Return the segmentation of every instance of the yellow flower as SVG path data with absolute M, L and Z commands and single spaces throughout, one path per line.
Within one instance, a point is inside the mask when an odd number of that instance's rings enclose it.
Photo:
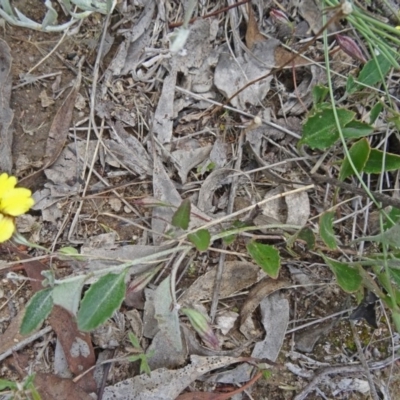
M 16 216 L 21 215 L 25 213 L 34 205 L 34 201 L 31 195 L 31 191 L 25 188 L 14 188 L 17 183 L 17 179 L 13 176 L 9 176 L 5 173 L 0 175 L 0 212 L 4 214 L 12 216 Z
M 15 226 L 14 219 L 11 217 L 5 216 L 1 214 L 0 215 L 0 243 L 4 242 L 11 238 L 15 230 Z
M 33 198 L 31 196 L 31 191 L 25 188 L 15 188 L 17 181 L 16 177 L 10 176 L 6 173 L 2 173 L 0 176 L 0 243 L 1 243 L 11 238 L 16 228 L 15 227 L 14 217 L 24 214 L 33 206 L 34 202 Z

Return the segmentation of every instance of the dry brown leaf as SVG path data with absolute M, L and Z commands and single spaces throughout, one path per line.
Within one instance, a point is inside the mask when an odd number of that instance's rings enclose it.
M 207 159 L 211 151 L 212 147 L 210 146 L 206 146 L 191 150 L 181 149 L 183 150 L 177 150 L 172 153 L 173 161 L 176 168 L 183 184 L 185 184 L 187 180 L 187 176 L 192 169 L 200 164 Z
M 277 280 L 272 279 L 268 277 L 265 277 L 254 286 L 249 293 L 245 302 L 241 309 L 240 316 L 240 325 L 243 325 L 245 321 L 254 311 L 265 297 L 282 288 L 291 286 L 290 282 L 281 279 Z
M 254 12 L 250 3 L 249 2 L 248 7 L 249 16 L 246 34 L 246 44 L 249 49 L 253 50 L 257 43 L 262 43 L 268 40 L 260 33 L 257 22 L 254 15 Z M 278 66 L 288 63 L 295 54 L 280 46 L 277 46 L 274 51 L 275 58 L 275 62 L 274 66 Z M 288 67 L 305 65 L 309 65 L 311 63 L 309 61 L 298 55 L 290 64 Z
M 110 119 L 108 122 L 112 128 L 111 137 L 120 147 L 121 153 L 116 154 L 119 160 L 133 170 L 136 174 L 145 176 L 146 175 L 152 175 L 152 161 L 144 147 L 138 139 L 126 132 L 121 122 L 117 120 L 115 124 Z
M 46 90 L 44 90 L 40 93 L 39 98 L 41 101 L 41 106 L 44 108 L 46 108 L 53 104 L 54 104 L 54 100 L 48 96 Z
M 11 244 L 6 244 L 2 246 L 7 246 L 8 250 L 18 256 L 19 259 L 26 260 L 30 260 L 30 261 L 26 262 L 21 264 L 30 280 L 30 284 L 34 293 L 38 291 L 44 289 L 41 283 L 44 278 L 41 272 L 48 270 L 49 268 L 41 262 L 37 260 L 31 260 L 30 256 L 20 251 L 19 251 L 17 247 Z
M 13 137 L 12 130 L 9 129 L 14 115 L 9 105 L 11 93 L 12 77 L 10 73 L 12 61 L 9 45 L 5 41 L 0 39 L 0 62 L 1 66 L 0 71 L 0 144 L 0 171 L 4 171 L 10 173 L 12 168 L 12 145 Z
M 59 109 L 51 125 L 46 145 L 45 160 L 45 168 L 47 168 L 55 162 L 61 153 L 65 143 L 71 123 L 76 99 L 80 87 L 81 79 L 81 73 L 79 73 L 77 77 L 74 85 L 64 102 Z
M 248 383 L 240 387 L 239 389 L 233 390 L 227 393 L 220 393 L 200 392 L 196 392 L 186 393 L 178 396 L 176 400 L 228 400 L 233 396 L 240 393 L 244 392 L 247 388 L 253 384 L 263 375 L 260 371 L 256 376 L 251 379 Z
M 19 332 L 19 328 L 21 324 L 24 314 L 25 310 L 21 310 L 11 321 L 4 333 L 0 335 L 0 354 L 3 354 L 25 338 Z
M 78 329 L 74 316 L 62 307 L 55 305 L 49 318 L 49 322 L 56 333 L 58 338 L 60 341 L 68 363 L 69 368 L 74 375 L 78 375 L 95 364 L 95 355 L 91 340 L 90 334 L 81 332 Z M 78 385 L 82 387 L 87 392 L 96 391 L 96 384 L 93 377 L 93 371 L 87 374 L 86 374 L 84 378 L 78 381 Z
M 220 294 L 220 298 L 226 297 L 236 292 L 252 285 L 259 279 L 260 267 L 252 263 L 248 262 L 231 261 L 225 263 L 221 281 Z M 207 299 L 211 298 L 213 287 L 214 289 L 215 282 L 216 268 L 199 277 L 181 297 L 178 301 L 183 304 L 186 302 L 191 303 L 195 303 L 203 299 Z
M 274 292 L 273 294 L 266 297 L 260 303 L 261 322 L 264 328 L 266 335 L 263 340 L 257 342 L 255 345 L 251 355 L 256 358 L 276 361 L 282 347 L 289 321 L 289 301 L 279 292 Z
M 103 400 L 123 399 L 128 400 L 175 400 L 182 391 L 195 380 L 212 370 L 224 367 L 236 363 L 245 362 L 249 359 L 242 358 L 224 357 L 201 357 L 192 355 L 190 364 L 183 368 L 174 370 L 168 370 L 164 368 L 153 370 L 149 376 L 145 374 L 121 381 L 112 386 L 106 387 L 103 396 Z
M 20 185 L 27 187 L 31 187 L 41 172 L 52 165 L 57 160 L 63 149 L 69 130 L 72 119 L 76 98 L 80 87 L 81 79 L 81 73 L 79 72 L 74 85 L 65 100 L 57 112 L 50 128 L 46 146 L 46 150 L 44 160 L 44 166 L 39 170 L 21 180 Z
M 93 400 L 93 398 L 89 395 L 70 379 L 64 379 L 52 374 L 38 373 L 35 376 L 34 385 L 41 395 L 42 399 L 51 400 L 73 399 L 74 400 Z
M 266 40 L 264 36 L 260 33 L 257 22 L 255 18 L 251 3 L 248 3 L 248 20 L 246 34 L 245 38 L 246 42 L 246 46 L 250 49 L 254 48 L 255 43 L 260 41 L 264 41 Z
M 173 127 L 174 103 L 173 101 L 175 97 L 175 88 L 177 80 L 177 70 L 173 69 L 164 79 L 163 87 L 155 113 L 153 125 L 153 133 L 162 144 L 170 143 L 171 142 Z
M 286 224 L 293 225 L 304 226 L 307 222 L 311 212 L 310 208 L 310 204 L 309 197 L 307 192 L 300 192 L 285 196 L 285 201 L 287 206 L 288 212 Z M 290 190 L 289 187 L 285 189 Z

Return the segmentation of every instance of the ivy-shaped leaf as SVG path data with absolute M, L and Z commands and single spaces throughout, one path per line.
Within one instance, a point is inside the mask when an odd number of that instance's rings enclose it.
M 383 54 L 377 56 L 376 61 L 372 59 L 365 64 L 360 73 L 357 79 L 358 81 L 367 85 L 372 86 L 381 81 L 381 75 L 379 70 L 376 63 L 378 63 L 383 76 L 385 77 L 391 68 L 391 64 Z
M 386 155 L 383 151 L 376 149 L 372 149 L 370 153 L 369 157 L 364 169 L 364 172 L 369 173 L 379 174 L 383 172 L 394 171 L 400 169 L 400 156 L 395 154 L 390 153 L 386 153 Z M 385 160 L 385 164 L 383 166 L 383 160 Z
M 102 324 L 113 315 L 116 310 L 120 307 L 125 296 L 126 287 L 125 282 L 125 273 L 115 274 L 110 273 L 103 276 L 87 290 L 82 301 L 77 315 L 78 327 L 81 331 L 90 331 L 96 328 Z
M 201 229 L 191 234 L 188 234 L 188 240 L 195 245 L 196 249 L 201 252 L 207 250 L 210 244 L 211 237 L 209 231 L 205 229 Z
M 248 252 L 256 263 L 271 277 L 275 279 L 278 277 L 280 268 L 281 267 L 280 260 L 280 256 L 278 251 L 275 247 L 256 242 L 249 242 L 246 247 Z
M 335 276 L 338 284 L 343 290 L 350 293 L 355 292 L 360 288 L 362 282 L 362 278 L 358 270 L 351 267 L 345 263 L 333 260 L 323 255 L 322 256 L 326 263 L 331 269 Z
M 305 227 L 301 229 L 298 234 L 298 238 L 305 241 L 307 245 L 307 248 L 311 250 L 314 249 L 315 243 L 315 236 L 313 232 L 310 228 L 306 227 Z
M 53 288 L 50 287 L 35 293 L 28 303 L 25 312 L 20 329 L 20 333 L 24 335 L 28 334 L 35 330 L 49 315 L 53 307 L 53 298 L 52 296 Z
M 303 127 L 302 137 L 298 144 L 305 144 L 314 149 L 315 148 L 323 150 L 331 146 L 339 139 L 339 135 L 333 110 L 334 109 L 330 108 L 318 112 L 308 118 Z M 337 109 L 337 113 L 342 129 L 354 119 L 355 112 L 344 109 Z

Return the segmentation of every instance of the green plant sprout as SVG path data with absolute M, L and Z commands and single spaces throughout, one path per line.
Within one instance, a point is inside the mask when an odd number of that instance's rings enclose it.
M 34 384 L 35 375 L 31 374 L 26 377 L 23 382 L 20 383 L 4 379 L 0 379 L 0 394 L 5 400 L 9 399 L 18 400 L 25 400 L 31 399 L 36 400 L 40 400 L 42 399 Z
M 139 340 L 136 335 L 135 336 L 132 332 L 128 332 L 128 335 L 129 339 L 133 346 L 135 350 L 139 352 L 139 354 L 132 355 L 127 358 L 130 362 L 140 361 L 140 374 L 145 373 L 149 376 L 151 374 L 151 370 L 149 365 L 148 362 L 148 358 L 152 358 L 153 352 L 148 352 L 150 353 L 146 354 L 140 345 Z

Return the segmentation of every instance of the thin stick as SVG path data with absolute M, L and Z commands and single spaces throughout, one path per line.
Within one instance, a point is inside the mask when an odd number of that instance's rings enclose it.
M 50 326 L 49 326 L 45 328 L 24 339 L 7 350 L 4 353 L 0 354 L 0 361 L 1 361 L 10 356 L 13 352 L 21 350 L 23 348 L 29 344 L 33 342 L 44 335 L 52 331 L 54 329 Z

